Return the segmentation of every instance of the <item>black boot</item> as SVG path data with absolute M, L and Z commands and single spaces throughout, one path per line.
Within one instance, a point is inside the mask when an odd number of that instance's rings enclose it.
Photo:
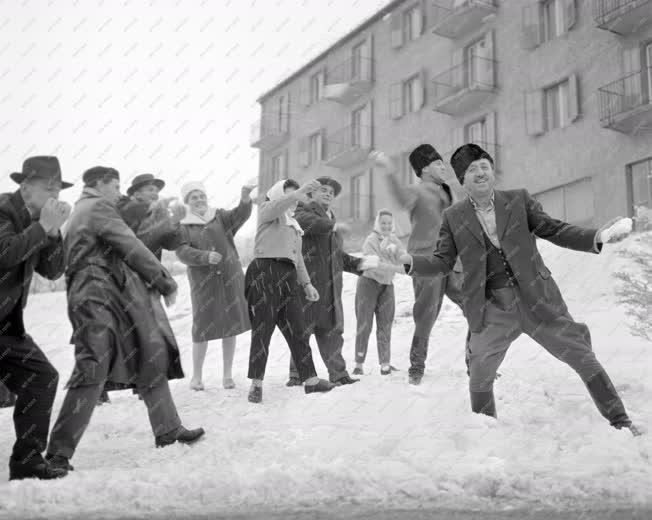
M 103 390 L 98 400 L 97 405 L 100 406 L 103 404 L 108 404 L 111 402 L 107 391 Z
M 320 379 L 317 383 L 313 385 L 304 385 L 304 390 L 306 394 L 321 392 L 328 392 L 332 390 L 336 385 L 328 381 Z
M 69 459 L 61 455 L 57 455 L 47 454 L 45 458 L 46 461 L 52 468 L 63 469 L 67 471 L 73 471 L 74 467 L 70 464 Z
M 475 413 L 479 413 L 491 416 L 495 418 L 497 417 L 494 397 L 493 391 L 481 392 L 475 392 L 471 391 L 470 396 L 472 411 Z
M 258 403 L 262 402 L 262 395 L 263 397 L 262 387 L 256 386 L 252 386 L 250 389 L 248 396 L 248 401 L 252 403 Z
M 586 383 L 587 388 L 600 413 L 609 421 L 611 425 L 619 429 L 623 427 L 627 427 L 631 426 L 631 422 L 619 397 L 616 390 L 605 371 L 602 371 Z
M 199 428 L 191 430 L 188 430 L 182 426 L 177 429 L 164 435 L 160 435 L 155 438 L 155 444 L 157 448 L 167 446 L 177 442 L 190 445 L 198 441 L 205 433 L 204 428 Z
M 289 379 L 286 384 L 287 387 L 301 386 L 303 384 L 298 376 L 290 376 Z
M 10 458 L 9 467 L 10 473 L 9 480 L 20 480 L 30 478 L 35 478 L 43 480 L 50 480 L 65 477 L 67 474 L 67 470 L 53 467 L 47 462 L 43 458 L 40 453 L 24 459 L 18 459 L 13 456 Z
M 352 378 L 348 375 L 346 375 L 337 380 L 332 382 L 335 386 L 339 386 L 352 384 L 360 381 L 360 379 L 358 378 Z

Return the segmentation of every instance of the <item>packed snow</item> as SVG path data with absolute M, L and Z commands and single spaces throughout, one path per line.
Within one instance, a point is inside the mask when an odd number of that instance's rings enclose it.
M 234 369 L 237 389 L 222 390 L 220 342 L 211 343 L 205 367 L 206 392 L 194 392 L 188 388 L 191 365 L 191 311 L 187 279 L 181 275 L 178 304 L 168 311 L 181 349 L 187 377 L 170 385 L 185 426 L 207 429 L 206 439 L 192 447 L 177 445 L 155 450 L 144 405 L 128 391 L 111 393 L 112 403 L 98 408 L 72 462 L 76 469 L 61 481 L 0 481 L 0 517 L 63 517 L 82 513 L 86 518 L 154 515 L 231 514 L 255 510 L 294 509 L 369 504 L 375 508 L 429 506 L 459 508 L 571 507 L 583 503 L 648 507 L 652 502 L 652 433 L 635 439 L 629 432 L 615 430 L 599 415 L 578 376 L 524 335 L 511 347 L 495 387 L 499 420 L 470 413 L 463 347 L 466 325 L 458 309 L 447 299 L 432 335 L 426 374 L 420 388 L 407 385 L 413 292 L 408 276 L 396 277 L 397 309 L 392 345 L 392 364 L 402 370 L 389 376 L 380 376 L 373 333 L 362 382 L 321 395 L 305 396 L 301 388 L 285 388 L 289 351 L 278 331 L 273 338 L 262 405 L 247 403 L 249 334 L 239 337 Z M 541 241 L 540 248 L 575 318 L 590 325 L 595 351 L 612 378 L 633 420 L 646 428 L 652 412 L 652 344 L 631 335 L 626 309 L 617 303 L 615 271 L 637 272 L 634 262 L 619 252 L 642 246 L 641 235 L 634 235 L 621 244 L 606 247 L 601 255 L 578 254 Z M 26 314 L 28 329 L 60 372 L 62 379 L 53 414 L 55 419 L 74 360 L 64 293 L 31 295 Z M 355 277 L 346 273 L 344 294 L 345 324 L 345 359 L 353 369 L 355 326 L 354 307 Z M 0 409 L 0 459 L 7 461 L 14 438 L 10 409 Z M 327 374 L 314 344 L 313 353 L 320 376 Z

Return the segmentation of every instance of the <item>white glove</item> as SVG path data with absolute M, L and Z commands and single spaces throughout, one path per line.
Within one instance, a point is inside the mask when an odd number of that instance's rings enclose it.
M 363 256 L 361 263 L 359 265 L 359 270 L 365 271 L 371 269 L 378 269 L 380 262 L 378 256 L 374 255 Z
M 601 231 L 599 237 L 601 242 L 604 244 L 608 243 L 615 239 L 623 237 L 631 233 L 633 226 L 633 222 L 631 218 L 621 218 L 614 223 L 609 227 Z

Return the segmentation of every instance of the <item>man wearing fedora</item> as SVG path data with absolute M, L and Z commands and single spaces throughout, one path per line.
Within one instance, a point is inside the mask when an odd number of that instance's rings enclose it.
M 338 385 L 352 384 L 360 380 L 349 377 L 342 353 L 343 343 L 343 311 L 342 306 L 343 270 L 360 276 L 363 259 L 354 257 L 344 252 L 341 234 L 347 231 L 348 226 L 337 222 L 331 208 L 332 201 L 341 193 L 341 184 L 332 178 L 325 176 L 317 179 L 321 184 L 321 188 L 310 195 L 312 199 L 309 203 L 300 205 L 294 215 L 304 232 L 302 249 L 305 265 L 311 280 L 319 295 L 319 301 L 306 303 L 305 317 L 309 335 L 314 334 L 323 360 L 328 370 L 330 381 Z M 291 359 L 288 386 L 296 386 L 301 384 L 293 359 Z
M 449 175 L 441 156 L 431 144 L 420 144 L 409 154 L 409 162 L 420 183 L 408 186 L 401 185 L 394 174 L 391 162 L 383 152 L 372 152 L 371 157 L 375 164 L 384 170 L 390 187 L 390 192 L 401 206 L 410 213 L 411 230 L 407 251 L 411 254 L 428 254 L 434 249 L 441 224 L 443 211 L 463 196 L 463 190 L 452 174 Z M 413 278 L 414 295 L 413 316 L 415 327 L 410 350 L 409 383 L 415 385 L 419 385 L 424 374 L 430 336 L 442 306 L 444 295 L 462 308 L 461 294 L 462 276 L 459 261 L 450 275 L 433 278 Z
M 600 413 L 616 428 L 628 427 L 635 435 L 640 434 L 630 420 L 614 386 L 593 352 L 588 327 L 572 318 L 557 286 L 537 249 L 536 238 L 542 238 L 562 247 L 589 253 L 600 253 L 603 243 L 613 240 L 604 235 L 619 218 L 598 229 L 588 229 L 562 222 L 547 215 L 540 204 L 524 189 L 504 191 L 495 189 L 494 160 L 488 153 L 475 144 L 466 144 L 456 150 L 451 159 L 451 164 L 460 183 L 469 195 L 445 210 L 436 248 L 430 255 L 395 254 L 397 260 L 406 265 L 406 272 L 412 276 L 433 277 L 450 273 L 459 255 L 462 261 L 466 278 L 464 288 L 465 313 L 471 332 L 469 350 L 470 358 L 470 399 L 473 412 L 496 416 L 493 386 L 497 370 L 511 344 L 523 333 L 527 334 L 551 354 L 574 369 L 585 384 Z
M 116 205 L 119 199 L 119 172 L 112 168 L 97 166 L 83 173 L 84 189 L 72 212 L 64 243 L 69 317 L 73 330 L 71 341 L 75 348 L 75 364 L 61 410 L 51 433 L 47 457 L 55 467 L 71 469 L 70 461 L 89 422 L 102 389 L 107 385 L 113 388 L 137 388 L 145 403 L 157 448 L 177 442 L 191 444 L 204 435 L 203 429 L 187 430 L 182 425 L 169 389 L 168 379 L 183 378 L 177 347 L 161 330 L 159 323 L 161 319 L 153 305 L 150 291 L 155 290 L 166 298 L 166 303 L 172 304 L 176 296 L 177 284 L 151 251 L 137 238 L 118 213 Z
M 161 261 L 163 250 L 175 251 L 183 246 L 188 247 L 180 227 L 178 219 L 172 219 L 168 212 L 167 200 L 159 200 L 159 192 L 165 187 L 165 182 L 149 173 L 136 175 L 127 190 L 127 196 L 121 197 L 117 204 L 118 211 L 125 222 L 154 255 Z M 167 317 L 160 304 L 158 293 L 155 290 L 153 296 L 156 301 L 152 302 L 159 317 L 159 324 L 162 332 L 168 336 L 170 342 L 176 345 Z M 102 391 L 98 404 L 110 402 L 107 390 Z M 133 389 L 133 394 L 138 394 L 137 389 Z
M 51 280 L 59 278 L 64 272 L 64 257 L 60 229 L 70 213 L 70 205 L 58 200 L 60 191 L 73 186 L 61 179 L 61 170 L 58 159 L 52 156 L 39 156 L 26 159 L 21 172 L 11 173 L 10 178 L 20 185 L 17 191 L 0 195 L 0 311 L 0 380 L 16 397 L 14 416 L 16 439 L 10 461 L 10 479 L 34 478 L 49 479 L 65 476 L 67 470 L 54 468 L 42 458 L 46 446 L 51 410 L 57 389 L 58 373 L 25 329 L 23 318 L 23 310 L 27 303 L 30 284 L 34 272 Z

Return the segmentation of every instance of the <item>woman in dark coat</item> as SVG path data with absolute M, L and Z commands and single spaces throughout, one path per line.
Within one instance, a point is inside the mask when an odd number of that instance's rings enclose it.
M 202 373 L 208 341 L 222 338 L 223 356 L 223 386 L 227 389 L 236 387 L 231 374 L 237 335 L 251 330 L 244 290 L 244 275 L 233 237 L 250 216 L 252 211 L 252 202 L 250 194 L 254 186 L 243 186 L 240 204 L 232 210 L 215 209 L 208 206 L 206 192 L 202 183 L 194 182 L 182 186 L 182 197 L 186 207 L 186 215 L 180 222 L 189 248 L 176 251 L 178 258 L 188 266 L 187 272 L 191 289 L 191 297 L 193 312 L 193 376 L 189 385 L 195 390 L 203 390 Z

